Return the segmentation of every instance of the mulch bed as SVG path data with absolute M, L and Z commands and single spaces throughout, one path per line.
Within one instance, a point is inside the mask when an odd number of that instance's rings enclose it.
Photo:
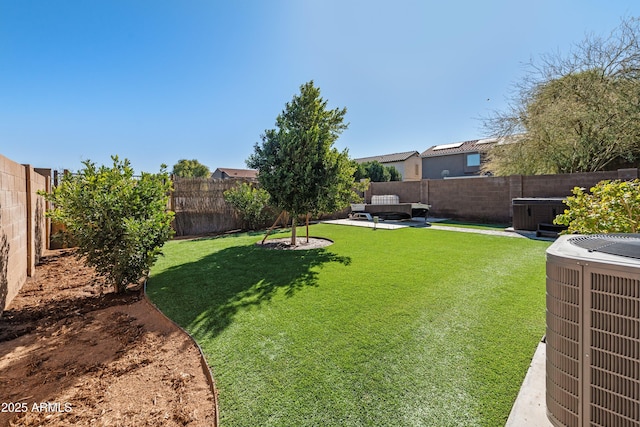
M 154 309 L 141 292 L 114 295 L 99 276 L 74 256 L 71 250 L 50 251 L 0 319 L 0 426 L 67 426 L 82 425 L 115 426 L 213 426 L 216 421 L 215 399 L 197 348 L 186 334 Z
M 283 238 L 268 239 L 263 243 L 257 241 L 257 245 L 268 249 L 283 250 L 305 250 L 322 248 L 333 244 L 333 241 L 323 238 L 309 237 L 308 242 L 306 236 L 296 238 L 296 245 L 291 245 L 291 237 Z

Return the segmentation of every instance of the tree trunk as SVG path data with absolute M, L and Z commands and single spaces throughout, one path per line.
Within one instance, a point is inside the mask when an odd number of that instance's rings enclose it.
M 297 218 L 297 214 L 293 213 L 292 214 L 292 222 L 291 241 L 291 246 L 296 246 L 296 228 Z
M 306 243 L 309 243 L 309 218 L 310 214 L 308 213 L 307 212 L 306 219 Z

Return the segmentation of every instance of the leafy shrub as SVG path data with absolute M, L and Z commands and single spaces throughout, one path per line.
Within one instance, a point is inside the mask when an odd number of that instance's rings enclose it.
M 557 216 L 554 223 L 568 226 L 568 233 L 592 234 L 597 233 L 638 233 L 640 226 L 640 180 L 636 179 L 632 181 L 610 180 L 601 181 L 590 189 L 590 194 L 577 187 L 572 190 L 573 195 L 567 198 L 566 202 L 568 209 L 562 214 Z
M 123 292 L 129 284 L 136 283 L 146 275 L 160 253 L 160 247 L 172 236 L 171 221 L 174 214 L 166 209 L 171 188 L 171 182 L 163 166 L 158 174 L 143 173 L 140 177 L 136 178 L 128 160 L 120 161 L 117 156 L 112 156 L 113 164 L 111 168 L 104 166 L 98 168 L 88 160 L 83 162 L 85 168 L 76 174 L 65 174 L 60 185 L 49 194 L 43 194 L 55 207 L 46 214 L 51 218 L 64 224 L 78 246 L 78 254 L 85 257 L 87 264 L 93 267 L 113 285 L 116 292 Z
M 248 223 L 250 229 L 256 229 L 263 225 L 266 220 L 271 216 L 271 212 L 269 206 L 270 195 L 267 191 L 261 188 L 256 188 L 248 183 L 244 182 L 239 185 L 224 192 L 224 199 L 234 207 L 242 216 L 244 221 Z

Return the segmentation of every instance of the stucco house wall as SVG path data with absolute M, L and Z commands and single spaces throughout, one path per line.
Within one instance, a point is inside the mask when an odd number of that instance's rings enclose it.
M 373 161 L 377 161 L 385 166 L 392 166 L 399 172 L 402 178 L 402 181 L 420 181 L 422 178 L 422 159 L 417 151 L 410 152 L 398 153 L 354 159 L 357 163 L 363 163 Z
M 422 161 L 418 154 L 409 158 L 403 162 L 402 166 L 403 170 L 401 172 L 404 181 L 420 181 L 422 178 Z
M 423 152 L 420 156 L 422 160 L 422 179 L 440 179 L 450 177 L 467 177 L 480 175 L 481 165 L 486 161 L 486 154 L 490 147 L 499 142 L 497 139 L 485 139 L 481 140 L 473 140 L 450 144 L 445 144 L 433 146 Z
M 437 179 L 449 177 L 457 177 L 478 175 L 480 170 L 480 166 L 467 166 L 467 158 L 469 155 L 480 154 L 476 152 L 461 153 L 432 157 L 426 157 L 422 159 L 422 179 Z

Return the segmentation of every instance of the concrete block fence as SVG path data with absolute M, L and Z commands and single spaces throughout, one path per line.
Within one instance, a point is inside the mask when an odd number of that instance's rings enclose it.
M 631 180 L 639 177 L 639 170 L 634 168 L 615 171 L 550 175 L 524 176 L 459 178 L 423 180 L 419 182 L 396 182 L 372 183 L 365 196 L 368 203 L 372 195 L 394 194 L 399 196 L 401 203 L 419 202 L 431 204 L 431 216 L 492 223 L 501 223 L 510 224 L 513 216 L 512 199 L 516 198 L 553 197 L 565 197 L 571 195 L 574 187 L 590 188 L 602 180 Z
M 46 203 L 43 197 L 36 194 L 40 190 L 50 191 L 50 181 L 51 171 L 47 169 L 35 169 L 29 165 L 22 165 L 0 155 L 0 315 L 16 295 L 27 279 L 34 274 L 35 267 L 43 253 L 48 247 L 49 236 L 48 229 L 48 221 L 45 217 Z

